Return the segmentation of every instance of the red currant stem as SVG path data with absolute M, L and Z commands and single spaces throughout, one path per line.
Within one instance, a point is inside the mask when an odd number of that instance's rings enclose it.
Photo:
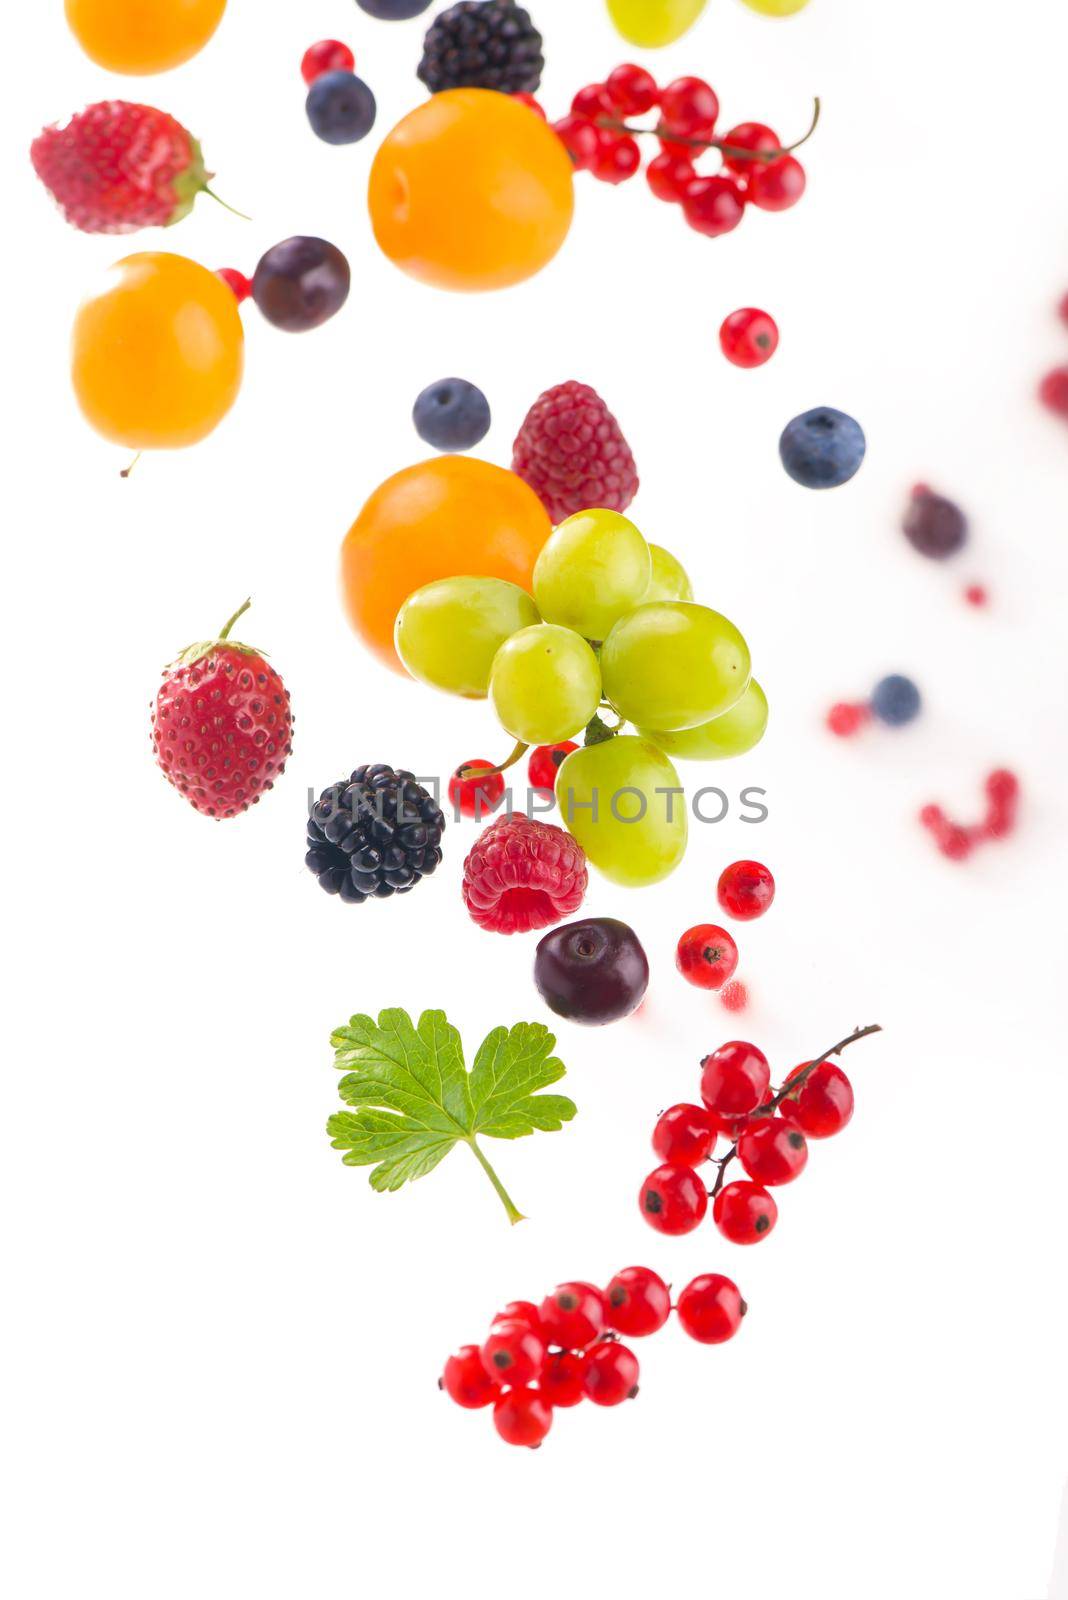
M 748 161 L 769 164 L 799 149 L 813 136 L 820 121 L 822 107 L 820 97 L 815 97 L 813 105 L 813 112 L 809 127 L 803 136 L 790 145 L 767 151 L 756 151 L 733 145 L 721 139 L 701 139 L 677 135 L 665 127 L 643 128 L 610 118 L 597 118 L 597 125 L 612 130 L 638 136 L 651 134 L 662 135 L 667 142 L 700 150 L 715 148 L 723 154 L 742 158 Z
M 513 751 L 505 762 L 493 768 L 472 767 L 466 764 L 457 769 L 456 775 L 462 781 L 466 781 L 469 777 L 473 779 L 486 779 L 503 773 L 520 761 L 531 746 L 520 741 L 516 745 Z
M 485 1172 L 502 1202 L 512 1225 L 526 1219 L 511 1199 L 490 1163 L 472 1135 L 466 1140 L 475 1157 Z
M 140 460 L 144 451 L 138 451 L 128 465 L 120 471 L 120 477 L 125 480 L 129 478 Z
M 752 1113 L 751 1119 L 772 1116 L 781 1104 L 800 1087 L 817 1068 L 855 1042 L 881 1031 L 881 1025 L 870 1025 L 857 1029 L 850 1035 L 828 1049 L 819 1057 L 806 1064 L 805 1068 L 790 1079 L 778 1090 L 770 1101 Z M 736 1142 L 723 1157 L 715 1158 L 713 1164 L 717 1166 L 718 1172 L 714 1186 L 709 1192 L 710 1198 L 715 1199 L 723 1187 L 727 1167 L 738 1155 L 738 1146 Z
M 251 606 L 251 599 L 249 597 L 230 618 L 225 625 L 218 636 L 217 642 L 222 642 L 228 639 L 230 633 L 233 627 Z
M 241 212 L 235 207 L 224 200 L 213 191 L 208 184 L 205 184 L 202 191 L 225 209 L 241 219 L 247 221 L 251 222 L 252 218 L 246 214 Z

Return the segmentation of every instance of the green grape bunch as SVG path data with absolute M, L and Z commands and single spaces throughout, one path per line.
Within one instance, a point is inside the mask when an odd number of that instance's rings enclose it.
M 597 869 L 615 883 L 635 888 L 659 882 L 677 867 L 685 855 L 688 823 L 683 789 L 673 762 L 720 760 L 744 754 L 759 744 L 768 723 L 768 702 L 752 671 L 747 641 L 729 618 L 695 601 L 691 582 L 681 563 L 664 548 L 648 543 L 633 522 L 612 510 L 594 508 L 571 515 L 553 531 L 535 562 L 532 596 L 509 582 L 478 576 L 456 576 L 429 584 L 409 595 L 396 619 L 395 644 L 405 668 L 418 681 L 458 696 L 490 700 L 501 727 L 518 743 L 503 771 L 534 745 L 550 745 L 587 736 L 559 767 L 555 793 L 564 823 Z

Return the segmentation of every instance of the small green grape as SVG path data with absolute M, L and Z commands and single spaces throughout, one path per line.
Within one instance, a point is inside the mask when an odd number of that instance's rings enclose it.
M 693 601 L 693 589 L 691 580 L 679 561 L 669 551 L 655 544 L 649 544 L 652 561 L 652 574 L 649 586 L 642 598 L 642 603 L 646 604 L 658 601 Z
M 499 647 L 514 633 L 539 622 L 539 613 L 532 598 L 516 585 L 495 578 L 457 576 L 431 582 L 408 596 L 397 617 L 394 633 L 395 647 L 406 669 L 417 680 L 466 698 L 485 698 L 488 694 L 491 668 Z
M 795 14 L 801 10 L 808 4 L 810 0 L 742 0 L 749 8 L 761 14 L 776 17 L 785 17 Z
M 635 525 L 615 511 L 594 509 L 576 513 L 561 523 L 542 548 L 535 565 L 533 583 L 535 597 L 543 619 L 571 629 L 588 639 L 603 641 L 615 622 L 641 602 L 650 582 L 652 564 L 648 545 Z
M 596 712 L 601 698 L 601 678 L 597 658 L 589 644 L 576 633 L 558 625 L 542 623 L 515 632 L 499 649 L 494 659 L 490 680 L 490 692 L 500 724 L 519 741 L 530 745 L 553 744 L 569 738 L 584 729 Z
M 623 734 L 577 750 L 566 757 L 557 775 L 556 796 L 565 824 L 596 868 L 612 881 L 628 887 L 640 887 L 660 881 L 676 869 L 685 852 L 688 832 L 686 800 L 675 769 L 663 752 L 645 738 Z
M 768 703 L 763 691 L 756 679 L 751 679 L 747 688 L 735 705 L 718 717 L 702 725 L 686 730 L 670 732 L 639 729 L 640 734 L 673 758 L 686 760 L 714 760 L 739 756 L 754 748 L 763 737 L 768 719 Z
M 617 29 L 628 42 L 645 47 L 654 48 L 667 45 L 679 39 L 699 17 L 708 0 L 607 0 L 609 14 Z
M 750 679 L 750 654 L 743 636 L 727 618 L 705 606 L 684 602 L 657 602 L 640 606 L 618 622 L 604 642 L 600 657 L 605 696 L 624 718 L 638 726 L 674 731 L 699 726 L 726 711 L 739 700 Z

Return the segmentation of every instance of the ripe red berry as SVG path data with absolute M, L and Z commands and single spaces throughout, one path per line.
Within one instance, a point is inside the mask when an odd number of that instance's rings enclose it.
M 713 1201 L 713 1219 L 718 1229 L 729 1241 L 741 1245 L 755 1244 L 768 1236 L 774 1227 L 778 1216 L 777 1204 L 771 1194 L 762 1186 L 742 1180 L 726 1184 Z
M 499 1382 L 511 1386 L 525 1386 L 537 1378 L 545 1358 L 546 1348 L 541 1337 L 523 1321 L 501 1321 L 494 1324 L 480 1351 L 482 1362 L 487 1372 Z
M 532 488 L 555 524 L 582 509 L 594 507 L 624 512 L 636 495 L 639 483 L 634 457 L 615 417 L 596 390 L 571 379 L 542 393 L 528 411 L 513 446 L 512 470 Z
M 641 115 L 652 109 L 658 103 L 659 93 L 655 79 L 647 70 L 637 65 L 628 63 L 616 67 L 608 76 L 605 86 L 606 92 L 614 110 L 619 116 Z
M 519 91 L 512 94 L 513 99 L 525 105 L 543 120 L 547 120 L 546 112 L 534 95 L 524 91 Z
M 252 295 L 252 281 L 235 269 L 229 268 L 217 269 L 216 275 L 224 281 L 232 291 L 240 305 Z
M 1063 322 L 1068 324 L 1068 294 L 1066 294 L 1059 303 L 1058 312 L 1060 317 Z
M 641 153 L 636 140 L 628 135 L 609 135 L 601 139 L 597 157 L 591 170 L 597 180 L 615 185 L 625 182 L 636 175 L 641 165 Z
M 772 129 L 762 124 L 748 121 L 733 128 L 724 136 L 724 144 L 731 147 L 731 151 L 724 152 L 724 164 L 730 170 L 747 178 L 757 167 L 766 164 L 749 156 L 733 154 L 734 150 L 751 151 L 768 154 L 781 148 L 779 137 Z
M 1056 415 L 1068 418 L 1068 365 L 1053 370 L 1043 379 L 1039 389 L 1039 397 L 1043 405 Z
M 571 105 L 572 112 L 595 121 L 600 118 L 614 116 L 614 109 L 604 83 L 595 83 L 582 88 L 574 95 Z
M 688 138 L 706 139 L 711 137 L 719 112 L 718 98 L 708 83 L 696 77 L 687 76 L 674 80 L 660 94 L 661 121 L 669 133 Z
M 736 1334 L 747 1309 L 736 1286 L 730 1279 L 718 1274 L 702 1274 L 690 1282 L 679 1296 L 677 1311 L 680 1323 L 687 1334 L 699 1342 L 707 1344 L 724 1343 Z
M 585 1396 L 584 1381 L 584 1357 L 576 1352 L 563 1350 L 550 1353 L 547 1357 L 539 1381 L 539 1388 L 546 1401 L 556 1408 L 569 1408 L 581 1402 Z
M 537 1448 L 551 1429 L 553 1415 L 552 1407 L 537 1388 L 513 1388 L 501 1394 L 494 1404 L 494 1424 L 499 1435 L 506 1442 L 519 1447 Z
M 739 980 L 733 980 L 724 986 L 720 993 L 720 1000 L 725 1009 L 733 1013 L 738 1013 L 744 1010 L 748 1004 L 749 994 L 746 984 Z
M 514 1301 L 507 1304 L 493 1319 L 493 1325 L 504 1322 L 519 1322 L 524 1324 L 540 1335 L 541 1331 L 539 1308 L 533 1302 Z
M 854 703 L 840 702 L 832 706 L 826 717 L 827 727 L 838 737 L 852 737 L 871 719 L 871 712 L 867 703 Z
M 784 211 L 795 205 L 804 193 L 807 181 L 805 172 L 800 162 L 788 154 L 769 164 L 759 164 L 749 177 L 747 196 L 750 202 L 761 209 L 772 212 Z
M 564 144 L 577 170 L 590 170 L 597 158 L 600 148 L 599 132 L 593 121 L 587 116 L 572 112 L 553 124 L 553 128 Z
M 766 363 L 776 351 L 779 341 L 778 327 L 772 317 L 765 312 L 755 308 L 744 308 L 732 312 L 721 325 L 719 336 L 722 351 L 729 361 L 740 368 L 753 369 Z
M 679 939 L 676 954 L 676 966 L 681 975 L 694 986 L 709 990 L 719 989 L 733 975 L 738 963 L 738 951 L 734 940 L 726 930 L 715 925 L 698 925 L 688 930 Z
M 438 1386 L 457 1404 L 468 1409 L 480 1409 L 494 1402 L 501 1392 L 501 1385 L 489 1376 L 482 1362 L 479 1346 L 471 1344 L 462 1347 L 447 1360 Z
M 650 189 L 656 198 L 671 203 L 681 203 L 687 187 L 697 176 L 695 167 L 689 157 L 676 155 L 669 151 L 664 151 L 649 163 L 646 169 L 646 178 Z
M 607 1308 L 604 1293 L 593 1285 L 577 1281 L 560 1284 L 541 1304 L 540 1315 L 544 1335 L 549 1343 L 571 1350 L 583 1350 L 605 1332 Z
M 1020 788 L 1019 781 L 1015 774 L 1006 769 L 997 769 L 987 777 L 984 787 L 987 797 L 998 806 L 1006 806 L 1018 800 Z
M 355 64 L 355 58 L 350 48 L 342 42 L 328 39 L 317 42 L 307 49 L 302 59 L 301 70 L 305 82 L 310 85 L 317 78 L 328 72 L 339 71 L 353 72 Z
M 804 1169 L 808 1158 L 807 1142 L 803 1133 L 792 1121 L 767 1116 L 754 1120 L 738 1139 L 738 1156 L 747 1173 L 754 1181 L 772 1187 L 785 1185 L 795 1180 Z
M 464 863 L 462 895 L 469 914 L 480 928 L 504 934 L 536 931 L 558 922 L 578 909 L 587 888 L 587 871 L 584 853 L 570 835 L 555 825 L 537 822 L 518 812 L 514 817 L 501 816 L 482 831 Z
M 618 1272 L 608 1286 L 606 1292 L 608 1324 L 611 1328 L 630 1337 L 645 1337 L 657 1332 L 668 1321 L 671 1305 L 669 1288 L 658 1275 L 646 1267 L 629 1267 Z
M 584 1356 L 584 1387 L 586 1395 L 594 1404 L 609 1407 L 618 1405 L 626 1400 L 635 1398 L 638 1392 L 639 1363 L 632 1351 L 615 1341 L 598 1345 Z
M 684 215 L 690 227 L 708 237 L 717 237 L 732 231 L 740 224 L 745 211 L 745 197 L 738 185 L 729 178 L 721 176 L 696 177 L 686 188 L 682 202 Z
M 744 1117 L 758 1108 L 770 1085 L 770 1069 L 766 1056 L 755 1045 L 742 1041 L 729 1041 L 702 1061 L 701 1097 L 707 1108 L 722 1119 Z
M 492 772 L 494 763 L 484 759 L 473 759 L 463 763 L 451 776 L 448 785 L 448 799 L 455 813 L 481 820 L 493 811 L 505 792 L 505 780 L 503 774 Z M 460 772 L 469 772 L 470 768 L 492 773 L 490 777 L 460 776 Z
M 732 863 L 721 873 L 717 887 L 717 898 L 722 909 L 737 920 L 750 921 L 760 917 L 771 907 L 775 894 L 775 882 L 772 874 L 763 864 L 753 860 L 740 860 Z
M 716 1129 L 708 1112 L 704 1108 L 680 1102 L 661 1114 L 655 1126 L 652 1142 L 654 1151 L 662 1162 L 695 1168 L 708 1159 L 716 1142 Z
M 574 741 L 563 741 L 549 746 L 538 746 L 530 756 L 528 764 L 528 780 L 531 788 L 554 792 L 556 779 L 559 769 L 567 755 L 579 747 Z
M 966 587 L 964 591 L 964 598 L 968 604 L 978 608 L 987 605 L 989 598 L 988 592 L 984 585 L 973 584 Z
M 705 1184 L 690 1167 L 676 1164 L 666 1164 L 659 1167 L 646 1178 L 639 1195 L 640 1209 L 647 1222 L 656 1230 L 670 1236 L 682 1235 L 691 1231 L 699 1225 L 707 1211 L 708 1196 Z
M 841 1131 L 852 1119 L 854 1108 L 854 1096 L 850 1080 L 841 1068 L 830 1062 L 824 1062 L 813 1070 L 797 1090 L 792 1092 L 780 1105 L 781 1116 L 796 1124 L 807 1137 L 817 1139 L 829 1138 Z M 803 1063 L 789 1074 L 787 1085 L 797 1078 L 808 1064 Z

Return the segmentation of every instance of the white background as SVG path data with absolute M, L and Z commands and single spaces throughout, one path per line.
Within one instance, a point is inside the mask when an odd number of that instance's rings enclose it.
M 756 117 L 792 136 L 825 97 L 804 204 L 708 242 L 635 184 L 613 192 L 580 177 L 575 229 L 557 263 L 528 286 L 494 297 L 450 298 L 407 281 L 375 252 L 361 196 L 374 143 L 423 93 L 413 77 L 424 22 L 376 23 L 345 0 L 236 0 L 210 49 L 175 75 L 141 83 L 110 78 L 81 57 L 53 0 L 22 13 L 5 96 L 5 374 L 19 444 L 8 466 L 4 604 L 7 904 L 13 927 L 0 1176 L 5 1191 L 7 1592 L 17 1600 L 420 1593 L 452 1583 L 472 1594 L 711 1592 L 757 1600 L 1034 1600 L 1047 1592 L 1068 1455 L 1063 931 L 1064 611 L 1068 432 L 1033 401 L 1037 377 L 1068 354 L 1053 306 L 1068 285 L 1063 103 L 1067 26 L 1058 0 L 995 8 L 966 0 L 822 0 L 780 24 L 716 0 L 689 38 L 647 60 L 661 78 L 698 70 L 720 91 L 725 124 Z M 408 417 L 417 390 L 455 372 L 485 387 L 496 422 L 480 453 L 506 464 L 515 427 L 539 391 L 570 376 L 594 383 L 618 411 L 644 480 L 633 514 L 747 634 L 774 713 L 765 745 L 707 780 L 768 789 L 770 821 L 696 828 L 684 868 L 656 890 L 628 894 L 596 880 L 585 909 L 631 920 L 653 961 L 651 998 L 639 1018 L 600 1033 L 558 1028 L 579 1117 L 566 1131 L 491 1149 L 530 1222 L 513 1230 L 465 1151 L 405 1193 L 380 1198 L 329 1149 L 322 1125 L 337 1102 L 329 1031 L 355 1010 L 444 1006 L 472 1049 L 492 1024 L 545 1016 L 529 977 L 534 942 L 483 935 L 463 915 L 458 883 L 473 824 L 450 832 L 442 875 L 402 901 L 351 908 L 325 898 L 301 865 L 304 798 L 364 759 L 435 771 L 505 748 L 485 709 L 452 704 L 381 670 L 351 636 L 334 593 L 337 546 L 377 481 L 424 454 Z M 294 231 L 325 234 L 350 254 L 355 287 L 342 316 L 307 338 L 276 333 L 249 306 L 246 389 L 227 424 L 194 452 L 143 460 L 132 480 L 75 413 L 64 363 L 77 298 L 126 243 L 68 230 L 36 184 L 24 152 L 38 126 L 114 93 L 162 104 L 200 135 L 221 192 L 256 218 L 246 225 L 204 200 L 165 246 L 250 271 L 263 248 Z M 887 1030 L 850 1054 L 859 1110 L 847 1136 L 818 1148 L 766 1245 L 737 1251 L 711 1227 L 674 1242 L 649 1232 L 635 1207 L 657 1109 L 697 1092 L 697 1059 L 738 1027 L 672 970 L 673 941 L 689 923 L 714 918 L 717 873 L 743 853 L 767 860 L 780 884 L 773 913 L 738 936 L 754 1003 L 741 1026 L 784 1072 L 861 1022 Z M 672 1327 L 644 1346 L 641 1401 L 613 1412 L 566 1412 L 542 1452 L 516 1453 L 434 1391 L 445 1354 L 481 1334 L 498 1304 L 637 1260 L 681 1283 L 701 1269 L 736 1275 L 752 1311 L 732 1346 L 704 1350 Z M 284 782 L 247 818 L 214 826 L 185 806 L 151 762 L 146 711 L 164 663 L 252 592 L 245 637 L 269 649 L 293 692 L 297 746 Z M 377 132 L 355 150 L 322 146 L 305 126 L 299 55 L 315 37 L 349 38 L 380 103 Z M 781 474 L 775 442 L 789 416 L 822 402 L 856 413 L 871 441 L 863 473 L 840 493 L 809 495 Z M 913 819 L 928 798 L 972 816 L 985 772 L 1013 765 L 1027 791 L 1020 835 L 961 867 L 942 861 Z M 543 100 L 559 116 L 574 90 L 629 56 L 595 0 L 535 0 L 549 58 Z M 823 710 L 893 669 L 915 675 L 927 700 L 923 723 L 839 745 L 821 728 Z M 897 531 L 904 494 L 920 478 L 960 498 L 974 518 L 972 547 L 946 568 L 920 560 Z M 744 303 L 767 307 L 782 326 L 781 352 L 758 374 L 729 368 L 715 343 L 721 316 Z M 992 589 L 985 614 L 960 600 L 973 578 Z

